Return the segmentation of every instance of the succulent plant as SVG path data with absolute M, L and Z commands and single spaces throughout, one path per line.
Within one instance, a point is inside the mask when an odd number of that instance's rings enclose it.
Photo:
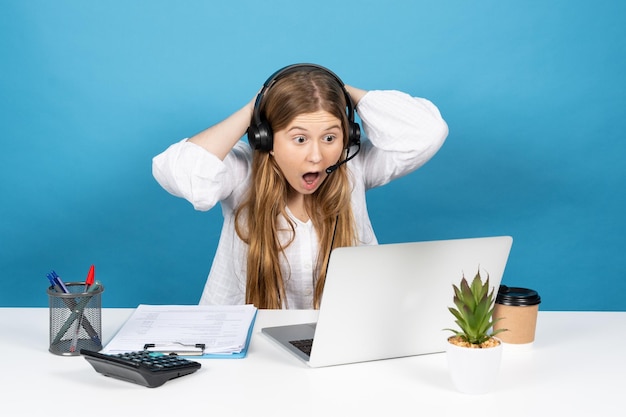
M 484 284 L 479 270 L 470 284 L 464 276 L 463 276 L 459 286 L 453 285 L 454 293 L 453 301 L 456 307 L 449 307 L 449 311 L 453 314 L 456 319 L 455 322 L 461 330 L 445 329 L 451 331 L 464 342 L 471 345 L 483 345 L 497 334 L 507 329 L 501 329 L 491 332 L 493 325 L 499 319 L 493 320 L 493 314 L 495 298 L 494 295 L 494 288 L 490 290 L 488 274 Z

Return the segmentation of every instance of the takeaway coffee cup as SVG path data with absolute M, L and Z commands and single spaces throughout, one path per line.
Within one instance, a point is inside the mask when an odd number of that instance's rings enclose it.
M 494 308 L 494 319 L 499 319 L 494 324 L 494 330 L 503 329 L 507 329 L 507 331 L 502 332 L 497 335 L 504 343 L 520 345 L 529 345 L 534 342 L 538 310 L 541 299 L 537 291 L 531 289 L 501 285 L 498 292 Z

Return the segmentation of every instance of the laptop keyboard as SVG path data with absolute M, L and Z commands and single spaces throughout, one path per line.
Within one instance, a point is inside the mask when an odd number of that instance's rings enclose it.
M 295 340 L 288 342 L 298 349 L 307 355 L 310 356 L 313 342 L 313 339 L 304 339 L 300 340 Z

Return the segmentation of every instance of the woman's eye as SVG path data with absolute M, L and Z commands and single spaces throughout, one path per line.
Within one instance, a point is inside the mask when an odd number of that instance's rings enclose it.
M 327 135 L 329 136 L 325 136 L 324 139 L 325 142 L 332 142 L 334 141 L 336 137 L 333 135 Z
M 299 137 L 295 137 L 294 140 L 297 143 L 302 143 L 306 142 L 306 137 L 302 136 L 297 136 Z

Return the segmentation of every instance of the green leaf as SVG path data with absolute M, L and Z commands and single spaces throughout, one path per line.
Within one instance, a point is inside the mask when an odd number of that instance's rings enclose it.
M 490 289 L 489 278 L 488 274 L 484 283 L 482 280 L 479 269 L 470 284 L 463 275 L 458 287 L 453 285 L 454 294 L 453 298 L 453 302 L 456 308 L 449 307 L 449 311 L 454 315 L 456 324 L 461 331 L 447 329 L 471 343 L 481 343 L 487 340 L 491 335 L 499 333 L 504 330 L 495 331 L 491 334 L 488 333 L 493 326 L 494 296 L 494 289 Z

